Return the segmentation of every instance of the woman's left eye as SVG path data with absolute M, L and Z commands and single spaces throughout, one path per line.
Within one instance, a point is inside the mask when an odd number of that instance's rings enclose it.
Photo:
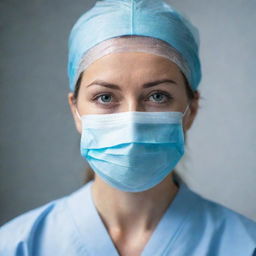
M 155 93 L 151 95 L 150 95 L 149 99 L 159 104 L 162 103 L 166 103 L 171 97 L 168 95 L 161 92 L 157 92 Z

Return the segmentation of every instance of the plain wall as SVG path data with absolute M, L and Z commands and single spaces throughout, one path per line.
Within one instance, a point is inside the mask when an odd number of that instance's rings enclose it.
M 1 0 L 0 5 L 0 73 L 1 94 L 0 98 L 0 224 L 22 213 L 52 200 L 68 194 L 77 189 L 83 184 L 86 164 L 80 155 L 79 145 L 80 137 L 75 128 L 67 101 L 68 88 L 67 67 L 67 42 L 69 33 L 77 18 L 89 8 L 93 6 L 94 1 L 42 0 Z M 256 16 L 256 0 L 219 0 L 215 1 L 195 0 L 168 1 L 181 11 L 197 26 L 200 32 L 201 44 L 200 52 L 203 76 L 199 87 L 202 97 L 200 110 L 194 124 L 188 134 L 188 144 L 187 153 L 179 167 L 181 175 L 193 190 L 208 198 L 256 220 L 256 142 L 255 138 L 256 122 L 255 106 L 256 98 L 255 72 L 256 62 L 256 36 L 255 32 Z

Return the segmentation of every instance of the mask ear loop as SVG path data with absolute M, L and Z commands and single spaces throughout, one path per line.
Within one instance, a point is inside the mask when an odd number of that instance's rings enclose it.
M 79 113 L 78 112 L 76 107 L 75 111 L 79 119 L 82 120 L 82 119 Z
M 187 106 L 184 112 L 183 113 L 183 118 L 185 116 L 187 111 L 189 108 L 191 104 L 191 101 Z
M 184 112 L 183 113 L 182 117 L 185 118 L 183 117 L 187 114 L 186 113 L 188 110 L 191 104 L 191 101 L 187 106 Z M 183 122 L 184 120 L 183 118 L 182 124 L 184 136 L 184 142 L 186 138 L 185 137 L 185 133 L 184 126 Z M 186 147 L 184 148 L 185 150 L 186 152 Z

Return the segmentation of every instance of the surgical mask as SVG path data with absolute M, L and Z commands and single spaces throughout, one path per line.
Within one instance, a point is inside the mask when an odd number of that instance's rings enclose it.
M 182 123 L 183 117 L 188 109 L 189 104 L 184 113 L 180 112 L 125 112 L 110 114 L 92 114 L 80 116 L 76 109 L 76 113 L 82 122 L 82 131 L 80 148 L 81 154 L 87 161 L 96 174 L 100 176 L 106 183 L 120 190 L 130 192 L 138 192 L 147 190 L 159 184 L 174 168 L 184 154 L 184 135 Z

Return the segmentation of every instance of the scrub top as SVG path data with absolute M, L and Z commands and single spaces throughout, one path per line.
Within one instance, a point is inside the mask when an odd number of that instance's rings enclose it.
M 61 255 L 74 256 L 117 256 L 118 252 L 114 245 L 94 204 L 91 191 L 92 180 L 78 190 L 69 195 L 23 214 L 10 221 L 0 228 L 0 256 L 57 256 Z M 143 250 L 141 256 L 163 256 L 167 255 L 176 256 L 248 256 L 256 255 L 256 222 L 219 204 L 205 198 L 190 189 L 185 183 L 181 182 L 176 196 L 164 214 Z

